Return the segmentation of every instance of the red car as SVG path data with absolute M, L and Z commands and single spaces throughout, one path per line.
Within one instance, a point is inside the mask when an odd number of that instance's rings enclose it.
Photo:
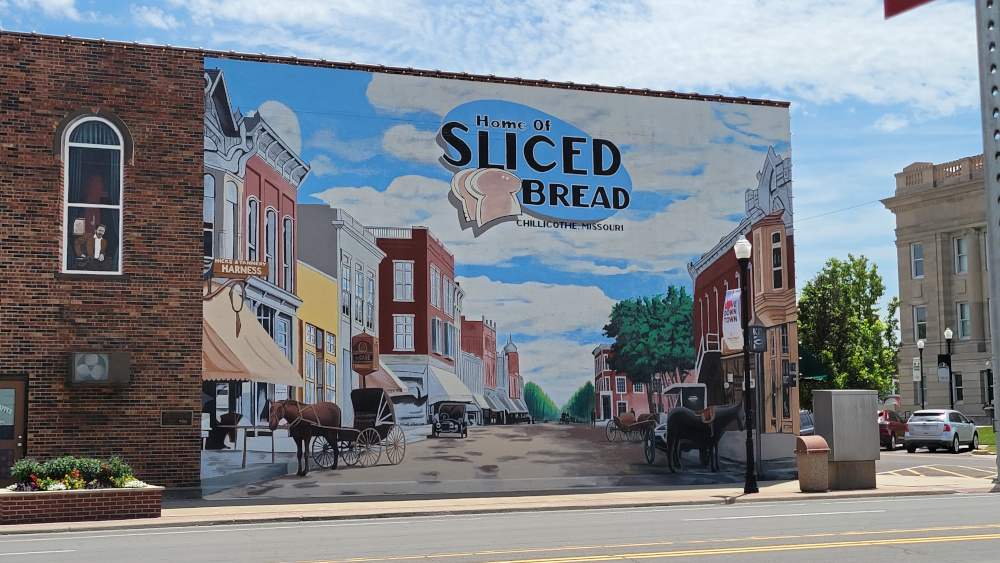
M 906 423 L 893 411 L 884 410 L 878 412 L 878 417 L 880 445 L 891 451 L 896 449 L 897 445 L 904 437 L 906 430 Z

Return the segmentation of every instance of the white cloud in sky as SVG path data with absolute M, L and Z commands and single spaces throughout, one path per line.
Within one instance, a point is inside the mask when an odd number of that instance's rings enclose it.
M 76 21 L 92 18 L 94 14 L 82 14 L 77 10 L 74 0 L 9 0 L 15 7 L 26 10 L 37 9 L 41 10 L 46 16 L 54 18 L 64 18 Z
M 904 127 L 908 124 L 908 120 L 904 117 L 897 114 L 890 114 L 892 113 L 880 116 L 873 125 L 875 129 L 887 132 L 892 132 L 900 129 Z
M 436 131 L 422 131 L 410 124 L 405 124 L 392 127 L 385 132 L 382 141 L 382 146 L 385 151 L 403 160 L 414 162 L 436 164 L 442 152 L 436 144 Z
M 302 143 L 300 125 L 297 115 L 283 103 L 272 100 L 263 102 L 257 111 L 261 116 L 289 146 L 296 154 L 301 153 Z
M 328 155 L 320 154 L 313 158 L 310 164 L 311 173 L 318 176 L 322 176 L 338 174 L 339 170 Z
M 165 30 L 173 29 L 180 26 L 180 22 L 171 14 L 166 14 L 161 8 L 150 6 L 140 6 L 132 5 L 130 8 L 133 22 L 140 26 L 149 26 Z
M 309 146 L 315 148 L 330 152 L 335 156 L 353 163 L 363 162 L 372 158 L 381 151 L 381 142 L 378 138 L 343 139 L 332 128 L 328 127 L 316 131 L 307 141 Z

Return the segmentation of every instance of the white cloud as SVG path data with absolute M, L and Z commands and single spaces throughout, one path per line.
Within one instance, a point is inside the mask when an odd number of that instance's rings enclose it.
M 880 116 L 873 125 L 875 129 L 882 131 L 889 132 L 895 131 L 904 127 L 908 124 L 908 120 L 904 117 L 897 114 L 890 113 Z
M 301 153 L 302 142 L 299 122 L 295 113 L 283 103 L 269 99 L 260 105 L 258 112 L 263 118 L 275 131 L 289 147 L 293 151 L 297 154 Z
M 91 19 L 94 15 L 89 13 L 85 15 L 80 13 L 75 6 L 75 0 L 11 0 L 14 6 L 25 10 L 36 9 L 40 9 L 46 16 L 54 18 L 64 18 L 76 21 L 80 21 L 86 19 Z
M 317 176 L 333 175 L 339 173 L 339 169 L 327 155 L 320 154 L 313 158 L 313 159 L 310 163 L 311 173 Z
M 357 139 L 341 139 L 337 133 L 331 128 L 324 128 L 316 131 L 307 143 L 312 147 L 328 151 L 340 158 L 353 163 L 366 161 L 380 152 L 381 146 L 379 139 L 373 137 Z
M 442 151 L 435 145 L 436 132 L 430 131 L 422 131 L 409 124 L 390 127 L 385 133 L 382 140 L 382 147 L 389 153 L 403 160 L 425 163 L 437 163 Z
M 149 26 L 165 30 L 173 29 L 181 26 L 173 15 L 167 14 L 160 8 L 149 6 L 140 6 L 132 5 L 130 8 L 133 22 L 140 26 Z

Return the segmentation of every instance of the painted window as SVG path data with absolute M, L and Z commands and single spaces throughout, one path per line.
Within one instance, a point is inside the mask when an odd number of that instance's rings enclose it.
M 276 344 L 286 358 L 291 358 L 291 350 L 289 344 L 291 340 L 290 327 L 291 326 L 290 322 L 286 317 L 278 316 L 275 323 L 275 332 L 273 336 Z
M 349 318 L 351 313 L 351 273 L 350 258 L 345 256 L 342 263 L 341 281 L 342 313 L 344 316 Z
M 616 379 L 616 393 L 626 393 L 627 391 L 626 378 L 619 375 Z
M 291 217 L 286 217 L 283 221 L 283 232 L 282 261 L 283 270 L 282 275 L 283 288 L 291 292 L 293 289 L 293 262 L 294 253 L 293 249 L 294 233 L 294 225 Z
M 773 289 L 777 290 L 783 288 L 783 267 L 781 237 L 780 233 L 776 232 L 771 234 L 772 243 L 771 248 L 772 260 Z
M 967 339 L 971 338 L 971 330 L 970 307 L 969 302 L 961 302 L 957 304 L 958 330 L 958 339 Z
M 366 327 L 374 331 L 375 317 L 375 276 L 373 272 L 369 271 L 367 274 L 365 303 L 366 307 Z
M 627 403 L 623 401 L 619 401 L 618 403 L 617 401 L 617 414 L 620 415 L 626 412 L 628 407 L 627 408 Z
M 277 235 L 277 212 L 273 209 L 268 209 L 265 214 L 265 260 L 269 265 L 269 271 L 267 281 L 275 284 L 278 276 L 277 269 L 276 255 Z
M 356 263 L 355 284 L 355 320 L 359 323 L 364 323 L 364 266 L 359 262 Z
M 305 324 L 306 334 L 306 344 L 313 346 L 317 346 L 317 332 L 316 327 L 307 323 Z
M 336 356 L 336 335 L 328 332 L 326 335 L 326 353 Z
M 305 354 L 304 368 L 305 366 L 305 379 L 307 383 L 312 383 L 316 381 L 316 355 L 308 350 Z
M 914 306 L 913 309 L 914 334 L 915 340 L 927 339 L 927 331 L 926 308 L 925 306 Z
M 256 309 L 256 315 L 258 320 L 265 331 L 274 339 L 274 333 L 275 311 L 274 309 L 266 305 L 261 304 Z
M 413 261 L 393 261 L 394 269 L 394 301 L 413 301 Z
M 454 284 L 452 280 L 446 276 L 442 276 L 442 308 L 445 313 L 450 316 L 454 316 Z
M 923 247 L 922 243 L 914 243 L 910 245 L 911 271 L 911 277 L 915 279 L 924 278 L 924 264 Z
M 430 266 L 430 302 L 433 307 L 440 309 L 441 307 L 441 302 L 440 298 L 441 288 L 440 286 L 441 282 L 441 273 L 439 268 L 432 263 Z
M 225 199 L 223 223 L 223 230 L 220 234 L 222 238 L 221 242 L 223 257 L 231 259 L 239 258 L 238 243 L 238 237 L 236 225 L 238 214 L 239 198 L 239 191 L 235 182 L 228 180 L 225 183 Z
M 640 393 L 644 392 L 644 390 L 643 383 L 638 382 L 634 382 L 636 383 L 633 383 L 633 392 L 636 393 Z
M 432 317 L 430 321 L 431 351 L 437 354 L 442 354 L 442 320 L 436 317 Z
M 443 341 L 443 356 L 450 359 L 454 357 L 455 326 L 448 322 L 444 322 Z
M 789 341 L 788 324 L 782 324 L 779 329 L 780 333 L 780 337 L 781 351 L 784 355 L 789 353 Z
M 247 242 L 247 260 L 254 261 L 259 260 L 259 201 L 251 197 L 247 204 L 246 234 Z
M 955 270 L 956 274 L 964 274 L 968 272 L 968 250 L 967 239 L 964 237 L 957 237 L 954 239 L 955 261 Z
M 214 257 L 214 235 L 215 213 L 215 177 L 207 173 L 204 177 L 204 193 L 203 216 L 204 227 L 203 228 L 203 237 L 204 257 L 209 258 Z
M 327 396 L 326 400 L 330 402 L 335 402 L 336 378 L 336 364 L 332 362 L 326 361 L 326 386 Z
M 414 315 L 393 315 L 394 323 L 394 350 L 399 351 L 414 351 Z
M 95 271 L 114 274 L 122 273 L 122 240 L 123 161 L 124 147 L 120 133 L 109 121 L 96 117 L 88 117 L 77 122 L 67 131 L 62 151 L 64 166 L 64 225 L 65 271 Z
M 954 372 L 952 374 L 952 382 L 954 391 L 954 400 L 956 404 L 963 403 L 964 401 L 964 392 L 963 377 L 962 373 Z

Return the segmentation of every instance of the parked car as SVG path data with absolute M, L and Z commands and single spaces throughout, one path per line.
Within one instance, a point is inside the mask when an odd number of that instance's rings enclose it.
M 934 452 L 939 448 L 949 448 L 952 453 L 958 453 L 962 445 L 968 445 L 971 451 L 979 448 L 979 437 L 974 423 L 959 411 L 943 409 L 920 410 L 913 413 L 907 422 L 904 440 L 907 452 L 914 453 L 918 447 L 926 447 L 930 452 Z
M 906 431 L 906 424 L 894 411 L 888 410 L 880 410 L 878 416 L 880 446 L 892 451 L 896 449 L 899 442 L 904 438 Z
M 814 435 L 814 427 L 813 412 L 805 410 L 800 410 L 800 429 L 799 436 L 805 436 Z
M 432 424 L 431 435 L 436 437 L 443 433 L 458 433 L 463 438 L 467 437 L 469 422 L 465 403 L 457 403 L 443 402 L 438 405 L 437 410 L 433 417 Z

